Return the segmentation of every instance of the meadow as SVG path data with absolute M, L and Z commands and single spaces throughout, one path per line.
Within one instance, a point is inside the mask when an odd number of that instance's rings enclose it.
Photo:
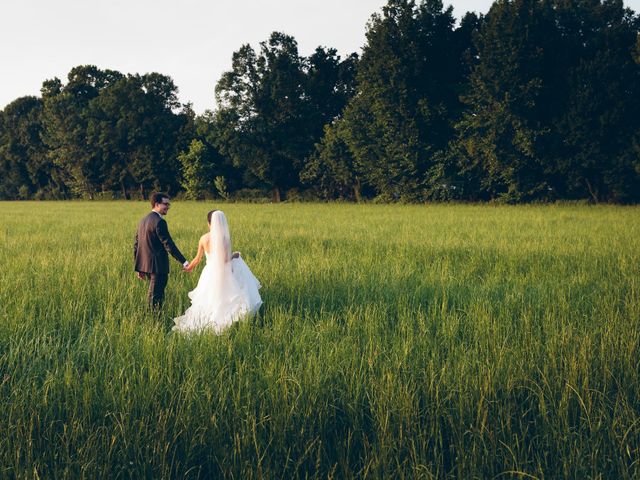
M 0 479 L 195 478 L 275 479 L 280 478 L 528 478 L 640 478 L 640 207 L 558 205 L 536 206 L 457 205 L 223 204 L 174 201 L 167 219 L 173 239 L 189 259 L 194 256 L 199 236 L 206 231 L 206 211 L 222 207 L 229 220 L 233 244 L 263 284 L 261 315 L 239 323 L 220 336 L 209 334 L 185 336 L 170 333 L 172 319 L 188 308 L 187 292 L 195 286 L 201 267 L 186 275 L 173 260 L 164 312 L 155 316 L 144 308 L 146 285 L 133 277 L 132 246 L 137 222 L 150 208 L 143 202 L 0 202 Z

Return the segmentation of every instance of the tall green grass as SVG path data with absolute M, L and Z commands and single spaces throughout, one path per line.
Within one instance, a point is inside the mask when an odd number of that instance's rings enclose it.
M 133 277 L 132 244 L 137 221 L 149 210 L 144 203 L 23 203 L 0 203 L 0 478 L 630 478 L 640 478 L 640 209 L 633 207 L 535 206 L 221 205 L 229 219 L 233 243 L 262 283 L 263 308 L 259 317 L 237 324 L 221 336 L 206 334 L 186 337 L 169 333 L 172 319 L 189 307 L 187 292 L 194 287 L 200 270 L 185 275 L 174 261 L 164 311 L 156 317 L 144 309 L 146 285 Z M 206 231 L 206 212 L 218 204 L 175 202 L 167 218 L 174 239 L 188 258 L 194 255 L 199 236 Z

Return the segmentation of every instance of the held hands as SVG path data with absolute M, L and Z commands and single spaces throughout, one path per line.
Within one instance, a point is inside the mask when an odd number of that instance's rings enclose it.
M 193 260 L 191 260 L 187 266 L 182 269 L 183 271 L 188 273 L 192 271 L 193 269 L 197 267 L 200 262 L 196 262 L 194 258 Z
M 140 272 L 136 272 L 136 276 L 139 280 L 143 280 L 147 279 L 147 274 Z
M 189 262 L 183 267 L 183 271 L 189 273 L 196 267 L 199 262 L 195 261 L 195 259 L 190 262 Z M 234 259 L 240 258 L 241 254 L 241 252 L 237 251 L 233 253 L 231 258 Z

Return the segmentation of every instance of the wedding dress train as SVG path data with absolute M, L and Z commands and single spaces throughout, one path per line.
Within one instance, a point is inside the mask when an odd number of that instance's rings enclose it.
M 183 315 L 174 319 L 173 331 L 189 332 L 210 329 L 217 333 L 221 333 L 233 323 L 245 317 L 257 313 L 262 303 L 259 291 L 261 285 L 242 258 L 231 258 L 231 248 L 229 231 L 225 216 L 221 211 L 215 211 L 211 218 L 210 252 L 205 251 L 206 263 L 195 289 L 188 294 L 192 304 Z

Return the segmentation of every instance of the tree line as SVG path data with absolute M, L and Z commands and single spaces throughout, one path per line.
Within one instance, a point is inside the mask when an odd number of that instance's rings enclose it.
M 158 189 L 189 197 L 302 199 L 401 201 L 457 200 L 521 202 L 581 199 L 635 204 L 640 198 L 640 17 L 619 0 L 496 0 L 486 14 L 467 13 L 457 23 L 451 7 L 444 7 L 440 0 L 391 0 L 369 19 L 363 52 L 341 58 L 333 48 L 319 47 L 308 57 L 301 56 L 294 37 L 276 31 L 256 49 L 246 44 L 234 53 L 230 70 L 224 73 L 214 89 L 218 108 L 200 115 L 177 99 L 177 88 L 170 77 L 157 73 L 128 75 L 87 65 L 72 68 L 65 83 L 56 78 L 44 81 L 40 97 L 20 97 L 0 111 L 0 199 L 141 198 Z

